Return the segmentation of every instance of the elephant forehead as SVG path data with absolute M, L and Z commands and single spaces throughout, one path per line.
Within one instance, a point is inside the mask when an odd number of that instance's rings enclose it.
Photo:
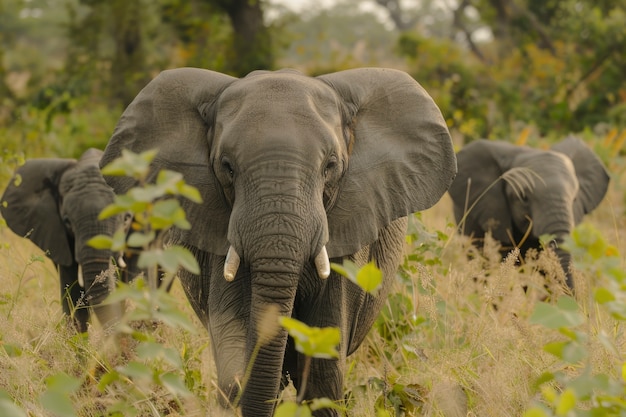
M 566 156 L 557 152 L 549 151 L 540 151 L 530 154 L 526 154 L 520 157 L 516 166 L 525 168 L 531 171 L 531 176 L 536 178 L 536 182 L 535 193 L 543 190 L 546 192 L 555 192 L 559 189 L 561 193 L 576 195 L 579 187 L 574 167 L 570 159 Z
M 218 123 L 239 122 L 242 118 L 249 122 L 264 123 L 305 123 L 309 121 L 332 123 L 340 123 L 340 117 L 338 97 L 331 88 L 324 83 L 309 77 L 290 73 L 269 73 L 244 79 L 228 87 L 221 95 L 218 106 Z

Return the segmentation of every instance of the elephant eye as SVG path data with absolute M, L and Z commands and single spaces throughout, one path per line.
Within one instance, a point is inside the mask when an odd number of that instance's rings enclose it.
M 329 176 L 333 174 L 336 169 L 338 165 L 337 158 L 333 155 L 326 163 L 324 170 L 324 176 L 328 179 Z
M 233 168 L 231 164 L 226 158 L 222 159 L 221 163 L 223 171 L 227 174 L 228 178 L 231 179 L 234 177 L 234 172 Z

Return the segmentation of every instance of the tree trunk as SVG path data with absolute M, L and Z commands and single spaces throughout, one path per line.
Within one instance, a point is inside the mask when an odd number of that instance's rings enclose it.
M 147 81 L 142 76 L 145 58 L 143 43 L 143 37 L 141 29 L 142 13 L 141 14 L 142 5 L 140 1 L 117 0 L 110 3 L 114 20 L 113 37 L 115 48 L 114 56 L 111 68 L 111 85 L 113 98 L 125 106 L 129 104 Z
M 228 14 L 233 30 L 233 56 L 231 57 L 228 70 L 236 76 L 241 77 L 254 70 L 261 69 L 272 69 L 274 62 L 270 34 L 263 21 L 263 12 L 260 0 L 221 0 L 216 3 Z

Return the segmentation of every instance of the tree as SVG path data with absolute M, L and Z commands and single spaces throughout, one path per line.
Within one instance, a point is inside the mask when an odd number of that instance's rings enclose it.
M 233 29 L 232 54 L 226 69 L 237 76 L 243 76 L 253 70 L 260 69 L 272 69 L 274 65 L 274 58 L 270 33 L 264 22 L 263 4 L 261 0 L 205 0 L 214 3 L 228 14 Z

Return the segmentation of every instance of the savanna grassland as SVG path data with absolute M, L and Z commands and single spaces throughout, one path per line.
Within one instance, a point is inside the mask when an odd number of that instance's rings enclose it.
M 602 136 L 589 134 L 583 139 L 602 156 L 612 175 L 609 192 L 601 204 L 586 220 L 578 244 L 599 236 L 607 246 L 591 242 L 595 258 L 583 260 L 575 274 L 577 292 L 574 306 L 558 299 L 564 292 L 557 260 L 545 252 L 525 260 L 519 268 L 512 256 L 501 262 L 496 245 L 488 242 L 483 252 L 478 252 L 454 230 L 451 202 L 446 194 L 435 207 L 415 216 L 408 232 L 405 264 L 399 271 L 397 284 L 379 320 L 360 350 L 348 360 L 345 388 L 352 416 L 393 415 L 498 416 L 585 415 L 586 411 L 610 406 L 615 412 L 595 415 L 625 415 L 626 407 L 619 408 L 625 393 L 622 367 L 626 364 L 626 343 L 620 307 L 625 311 L 623 282 L 611 286 L 611 271 L 624 271 L 626 217 L 625 213 L 626 167 L 622 149 L 625 132 L 612 131 Z M 220 410 L 208 335 L 194 315 L 176 281 L 164 320 L 138 324 L 133 337 L 106 338 L 95 325 L 87 339 L 70 332 L 61 313 L 57 275 L 54 266 L 34 244 L 12 233 L 4 224 L 0 226 L 0 415 L 25 416 L 68 415 L 84 416 L 115 415 L 159 416 L 164 415 L 231 415 Z M 5 151 L 0 187 L 4 189 L 12 169 L 22 157 L 17 149 Z M 54 150 L 38 148 L 24 135 L 22 144 L 29 156 L 54 154 Z M 533 146 L 545 146 L 545 140 L 535 139 Z M 608 288 L 599 299 L 597 288 Z M 293 390 L 286 390 L 285 397 L 293 398 Z M 610 266 L 595 268 L 609 259 Z

